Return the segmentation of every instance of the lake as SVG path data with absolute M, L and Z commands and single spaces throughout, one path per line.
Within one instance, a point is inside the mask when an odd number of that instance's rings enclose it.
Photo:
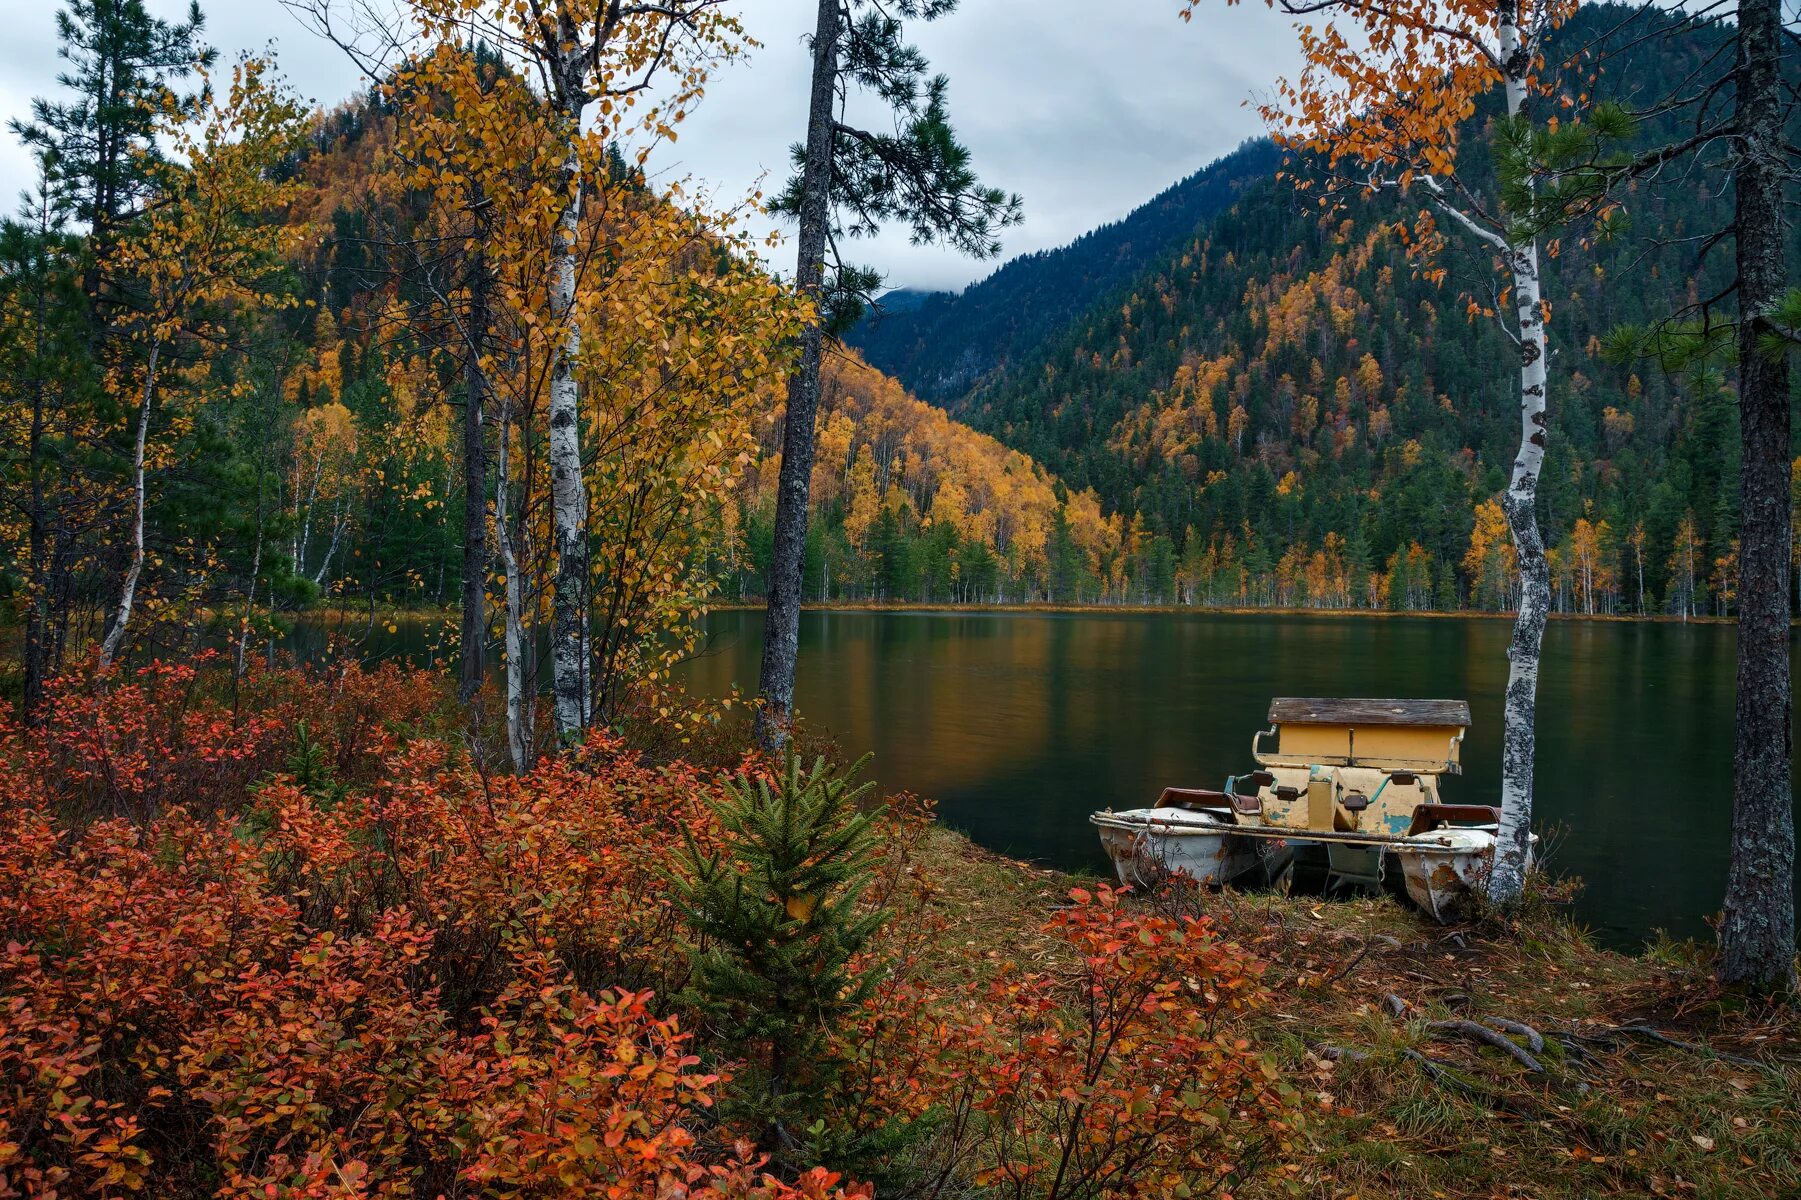
M 1210 614 L 807 612 L 802 619 L 797 708 L 852 756 L 874 750 L 873 773 L 887 791 L 906 789 L 936 799 L 942 820 L 992 849 L 1068 869 L 1108 869 L 1087 816 L 1095 808 L 1143 806 L 1169 784 L 1215 787 L 1250 766 L 1249 745 L 1275 695 L 1468 698 L 1475 722 L 1463 749 L 1464 774 L 1444 786 L 1448 802 L 1498 803 L 1501 706 L 1510 622 L 1502 619 Z M 1540 687 L 1537 820 L 1553 871 L 1585 880 L 1575 913 L 1605 943 L 1634 949 L 1661 928 L 1679 936 L 1708 936 L 1705 918 L 1720 908 L 1726 874 L 1730 811 L 1735 629 L 1728 625 L 1556 620 L 1546 635 Z M 706 649 L 681 672 L 690 689 L 713 695 L 755 690 L 763 613 L 728 610 L 708 617 Z

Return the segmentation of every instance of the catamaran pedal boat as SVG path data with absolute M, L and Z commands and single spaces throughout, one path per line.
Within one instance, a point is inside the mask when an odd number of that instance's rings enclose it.
M 1471 720 L 1466 701 L 1443 700 L 1276 698 L 1269 709 L 1270 728 L 1254 734 L 1251 753 L 1258 770 L 1228 780 L 1223 791 L 1167 787 L 1153 807 L 1090 815 L 1122 883 L 1146 887 L 1175 872 L 1204 884 L 1280 881 L 1292 871 L 1297 848 L 1316 860 L 1323 851 L 1327 888 L 1383 885 L 1389 855 L 1397 860 L 1408 897 L 1436 920 L 1448 921 L 1462 898 L 1484 885 L 1492 866 L 1500 813 L 1494 807 L 1442 803 L 1440 778 L 1461 773 L 1460 749 Z

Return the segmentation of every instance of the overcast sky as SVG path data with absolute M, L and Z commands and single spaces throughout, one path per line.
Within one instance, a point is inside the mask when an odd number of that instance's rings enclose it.
M 952 117 L 985 181 L 1023 194 L 1026 222 L 1006 232 L 1002 257 L 1053 247 L 1125 212 L 1260 131 L 1259 118 L 1244 105 L 1297 63 L 1287 22 L 1257 3 L 1228 8 L 1223 0 L 1206 3 L 1190 25 L 1178 20 L 1179 0 L 964 0 L 958 11 L 936 23 L 915 23 L 908 33 L 949 78 Z M 706 181 L 724 198 L 744 193 L 765 173 L 773 189 L 787 171 L 787 147 L 804 135 L 808 62 L 802 40 L 816 14 L 816 0 L 741 0 L 739 10 L 762 48 L 723 72 L 675 144 L 659 150 L 654 167 Z M 275 0 L 204 0 L 208 40 L 228 55 L 274 43 L 283 72 L 303 95 L 329 106 L 359 86 L 358 73 L 335 48 L 315 38 Z M 52 0 L 7 0 L 4 38 L 0 40 L 0 116 L 24 116 L 32 96 L 54 92 L 57 61 Z M 862 244 L 857 257 L 885 271 L 889 286 L 957 288 L 993 269 L 940 248 L 911 246 L 901 232 Z M 9 133 L 0 150 L 0 197 L 10 198 L 29 182 L 29 161 Z M 149 0 L 151 10 L 173 18 L 185 9 L 186 0 Z

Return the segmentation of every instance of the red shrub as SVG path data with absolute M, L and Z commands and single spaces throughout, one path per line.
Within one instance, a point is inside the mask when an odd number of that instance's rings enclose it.
M 1177 919 L 1127 909 L 1119 893 L 1072 892 L 1073 904 L 1045 925 L 1073 951 L 1073 966 L 1063 969 L 1006 967 L 992 983 L 950 993 L 898 978 L 877 995 L 857 1036 L 866 1040 L 847 1112 L 866 1129 L 882 1121 L 923 1122 L 931 1129 L 929 1176 L 972 1183 L 991 1195 L 1059 1200 L 1204 1195 L 1228 1189 L 1257 1171 L 1288 1136 L 1291 1102 L 1272 1065 L 1228 1029 L 1230 1015 L 1266 1001 L 1257 960 L 1218 936 L 1207 920 Z
M 234 710 L 194 668 L 154 666 L 131 677 L 57 687 L 40 730 L 0 729 L 0 783 L 12 798 L 0 821 L 0 1101 L 0 1196 L 648 1196 L 798 1200 L 838 1195 L 836 1178 L 819 1172 L 787 1185 L 763 1177 L 756 1159 L 697 1144 L 717 1082 L 642 985 L 683 973 L 687 948 L 663 895 L 660 860 L 679 822 L 697 822 L 703 781 L 690 770 L 640 768 L 602 741 L 525 779 L 486 777 L 425 736 L 443 689 L 434 677 L 394 671 L 270 672 L 244 684 L 258 708 Z M 300 718 L 307 720 L 306 786 L 281 774 L 301 751 Z

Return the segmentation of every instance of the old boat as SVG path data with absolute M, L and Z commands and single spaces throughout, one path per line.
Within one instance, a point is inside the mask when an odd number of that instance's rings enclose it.
M 1170 788 L 1153 807 L 1091 815 L 1122 882 L 1145 885 L 1161 872 L 1176 871 L 1204 883 L 1228 883 L 1257 873 L 1272 877 L 1289 868 L 1298 849 L 1307 864 L 1324 871 L 1326 888 L 1384 885 L 1392 859 L 1408 897 L 1437 920 L 1448 920 L 1458 900 L 1484 883 L 1492 863 L 1500 813 L 1492 806 L 1444 804 L 1439 791 L 1443 776 L 1461 774 L 1460 751 L 1470 720 L 1467 702 L 1448 700 L 1277 698 L 1271 703 L 1268 728 L 1253 735 L 1251 755 L 1258 769 L 1230 780 L 1222 791 Z
M 1209 790 L 1167 787 L 1153 807 L 1114 813 L 1111 809 L 1090 816 L 1123 884 L 1152 886 L 1167 873 L 1178 873 L 1205 884 L 1227 883 L 1254 874 L 1260 883 L 1274 880 L 1286 868 L 1293 853 L 1283 840 L 1239 837 L 1232 807 L 1234 801 L 1248 805 L 1256 801 L 1255 793 L 1228 794 Z

